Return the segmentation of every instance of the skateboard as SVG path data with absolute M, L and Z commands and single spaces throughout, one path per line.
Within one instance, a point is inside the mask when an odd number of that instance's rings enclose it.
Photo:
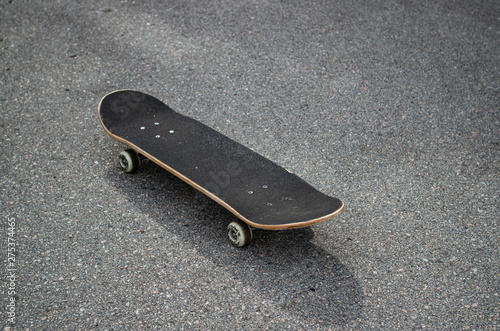
M 296 175 L 239 143 L 196 120 L 178 113 L 156 98 L 141 92 L 129 90 L 119 90 L 106 95 L 100 101 L 98 111 L 100 121 L 106 132 L 113 138 L 130 147 L 119 154 L 119 164 L 126 173 L 138 170 L 142 156 L 152 161 L 203 193 L 224 207 L 238 218 L 227 226 L 228 238 L 235 247 L 242 247 L 248 245 L 252 239 L 252 228 L 279 230 L 307 227 L 339 215 L 344 210 L 344 203 L 338 199 L 324 194 Z

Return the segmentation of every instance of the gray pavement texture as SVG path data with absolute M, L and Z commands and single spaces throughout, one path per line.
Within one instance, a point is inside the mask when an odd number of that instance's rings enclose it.
M 500 3 L 496 1 L 275 1 L 121 1 L 7 0 L 0 3 L 1 207 L 0 256 L 1 295 L 0 324 L 4 330 L 136 330 L 143 329 L 256 330 L 443 329 L 498 330 L 499 326 L 500 50 Z M 193 117 L 300 175 L 321 191 L 346 201 L 346 211 L 337 218 L 309 228 L 289 231 L 256 231 L 253 243 L 243 250 L 231 247 L 224 230 L 234 217 L 220 206 L 150 162 L 134 175 L 124 174 L 117 165 L 117 155 L 123 146 L 106 135 L 97 118 L 97 103 L 106 93 L 127 87 L 155 95 L 180 113 Z

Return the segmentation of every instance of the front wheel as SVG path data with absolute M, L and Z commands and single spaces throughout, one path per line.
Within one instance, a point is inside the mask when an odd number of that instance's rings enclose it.
M 134 172 L 139 168 L 140 160 L 139 155 L 132 149 L 128 149 L 123 151 L 119 154 L 119 163 L 122 170 L 128 173 Z
M 228 237 L 231 243 L 236 247 L 243 247 L 247 245 L 251 242 L 252 238 L 252 231 L 249 225 L 244 222 L 240 220 L 238 220 L 230 223 L 227 228 L 228 232 Z

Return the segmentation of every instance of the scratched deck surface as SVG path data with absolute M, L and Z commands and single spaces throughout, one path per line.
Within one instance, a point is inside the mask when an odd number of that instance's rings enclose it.
M 177 113 L 158 99 L 143 93 L 134 91 L 116 91 L 104 97 L 99 106 L 99 115 L 103 126 L 112 137 L 130 146 L 212 198 L 227 208 L 237 216 L 256 227 L 272 229 L 281 229 L 307 226 L 331 218 L 342 211 L 343 203 L 338 199 L 325 195 L 297 176 L 224 135 L 193 119 Z

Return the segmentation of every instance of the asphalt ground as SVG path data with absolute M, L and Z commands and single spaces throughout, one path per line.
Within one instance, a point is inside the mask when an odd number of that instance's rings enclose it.
M 0 247 L 2 278 L 0 320 L 4 330 L 131 330 L 146 329 L 255 330 L 444 329 L 497 330 L 499 326 L 499 289 L 500 9 L 498 1 L 110 1 L 32 1 L 10 0 L 0 2 L 1 208 Z M 253 244 L 241 250 L 230 246 L 224 230 L 233 217 L 229 212 L 150 162 L 134 175 L 125 174 L 118 168 L 117 155 L 124 146 L 107 136 L 97 118 L 97 102 L 110 91 L 126 88 L 149 92 L 183 114 L 195 118 L 300 175 L 318 189 L 346 202 L 346 210 L 337 218 L 309 228 L 287 231 L 255 231 Z

